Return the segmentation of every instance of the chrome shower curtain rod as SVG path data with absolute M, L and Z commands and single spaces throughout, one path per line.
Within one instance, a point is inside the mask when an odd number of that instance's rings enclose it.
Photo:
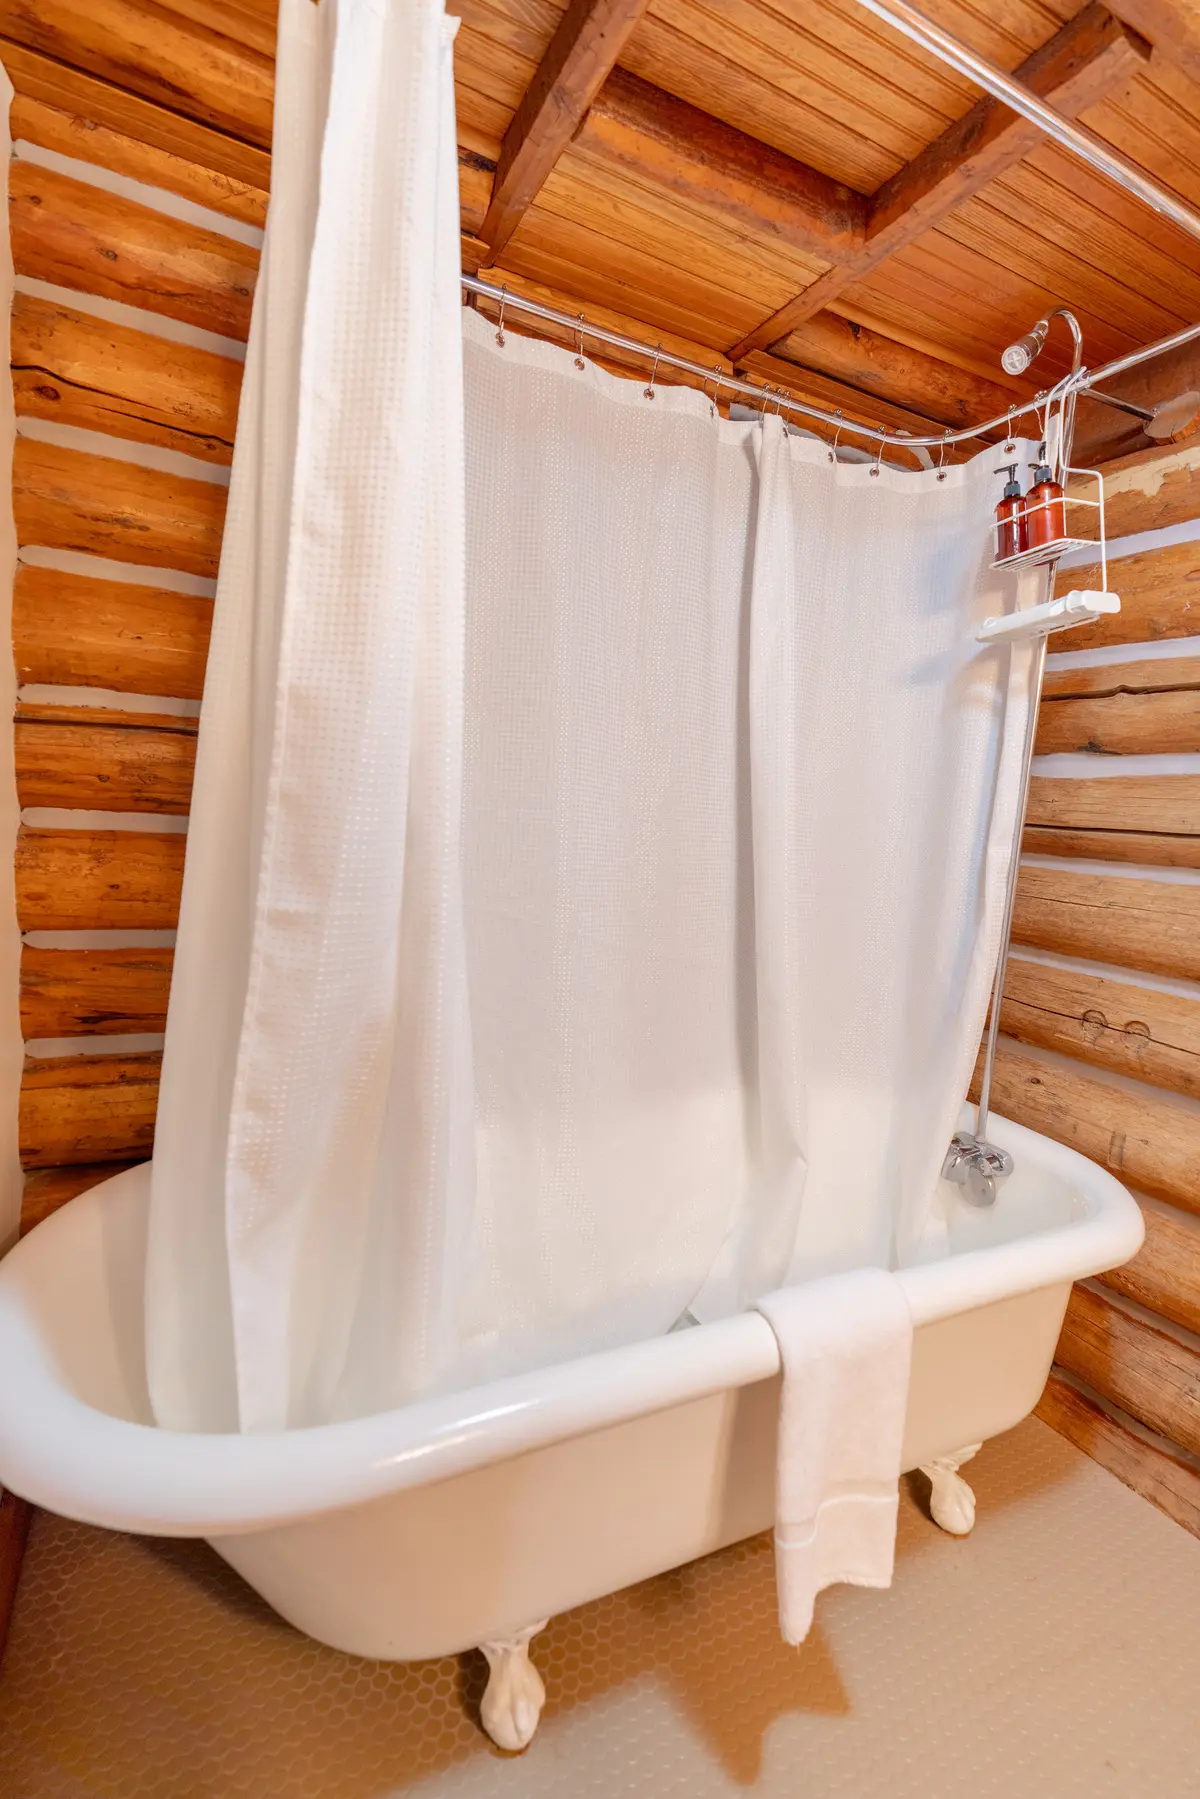
M 1012 409 L 966 428 L 927 435 L 913 435 L 888 431 L 849 420 L 842 415 L 788 396 L 780 389 L 757 385 L 677 355 L 661 347 L 588 322 L 583 314 L 571 315 L 464 272 L 461 278 L 464 291 L 491 301 L 505 310 L 518 311 L 557 325 L 584 338 L 609 345 L 693 375 L 706 385 L 726 389 L 778 410 L 817 420 L 842 432 L 866 438 L 881 448 L 891 446 L 910 449 L 947 447 L 1011 425 L 1026 414 L 1042 412 L 1048 399 L 1092 392 L 1098 401 L 1109 397 L 1094 391 L 1097 384 L 1200 337 L 1200 323 L 1093 370 L 1081 370 L 1035 400 L 1015 404 Z

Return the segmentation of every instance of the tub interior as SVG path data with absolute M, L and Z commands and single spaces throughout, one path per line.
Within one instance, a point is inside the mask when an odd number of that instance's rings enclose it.
M 21 1305 L 33 1318 L 40 1349 L 53 1366 L 58 1380 L 81 1401 L 111 1416 L 147 1425 L 154 1422 L 146 1381 L 143 1325 L 142 1284 L 146 1252 L 149 1169 L 147 1164 L 128 1171 L 84 1195 L 44 1223 L 22 1249 Z M 938 1204 L 946 1227 L 919 1260 L 927 1262 L 981 1250 L 1058 1229 L 1087 1218 L 1094 1208 L 1077 1186 L 1030 1154 L 1025 1142 L 993 1208 L 979 1209 L 966 1204 L 957 1186 L 939 1181 Z

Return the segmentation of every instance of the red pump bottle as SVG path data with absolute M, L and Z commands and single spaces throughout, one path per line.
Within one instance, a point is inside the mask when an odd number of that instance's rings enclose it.
M 994 473 L 1007 473 L 1008 478 L 1002 498 L 995 508 L 996 532 L 996 560 L 1002 561 L 1022 553 L 1028 546 L 1024 505 L 1019 484 L 1016 478 L 1016 464 L 1003 466 Z
M 1054 479 L 1049 465 L 1044 460 L 1034 465 L 1034 479 L 1026 503 L 1026 527 L 1028 548 L 1045 546 L 1067 537 L 1064 493 L 1061 484 Z M 1041 453 L 1045 457 L 1045 444 Z

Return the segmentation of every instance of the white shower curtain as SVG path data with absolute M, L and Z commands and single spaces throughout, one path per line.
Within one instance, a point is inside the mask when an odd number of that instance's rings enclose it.
M 1007 600 L 987 568 L 994 453 L 944 475 L 832 464 L 824 447 L 765 423 L 729 424 L 694 392 L 625 381 L 459 310 L 450 30 L 434 0 L 283 0 L 273 205 L 251 339 L 203 716 L 153 1174 L 147 1302 L 149 1376 L 158 1421 L 177 1428 L 272 1429 L 358 1414 L 729 1311 L 784 1280 L 826 1269 L 910 1260 L 936 1247 L 935 1180 L 973 1060 L 995 955 L 1026 701 L 1026 654 L 979 650 L 973 625 Z
M 266 1428 L 365 1409 L 375 1389 L 426 1385 L 442 1366 L 438 1281 L 446 1252 L 469 1220 L 471 1111 L 459 854 L 463 572 L 461 370 L 457 164 L 450 21 L 437 0 L 283 0 L 280 13 L 272 203 L 248 355 L 205 696 L 158 1121 L 147 1276 L 148 1366 L 158 1421 L 185 1428 Z

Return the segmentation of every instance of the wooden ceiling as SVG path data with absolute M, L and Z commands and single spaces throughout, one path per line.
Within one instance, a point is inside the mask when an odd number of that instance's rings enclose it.
M 961 424 L 1032 390 L 1000 372 L 1000 349 L 1047 308 L 1066 303 L 1079 314 L 1093 365 L 1200 319 L 1200 247 L 849 0 L 577 0 L 564 12 L 548 0 L 449 0 L 461 17 L 457 62 L 460 141 L 472 168 L 465 182 L 464 225 L 485 243 L 475 254 L 500 279 L 524 278 L 580 304 L 597 303 L 803 392 L 808 372 L 848 387 L 939 422 Z M 1200 71 L 1200 29 L 1189 6 L 1132 0 L 1119 19 L 1097 3 L 1080 10 L 1069 0 L 1009 0 L 990 6 L 928 0 L 926 13 L 1192 201 L 1200 201 L 1200 87 L 1184 66 Z M 1065 333 L 1038 364 L 1039 383 L 1065 369 Z
M 447 0 L 461 20 L 455 55 L 465 263 L 489 276 L 691 354 L 862 416 L 915 426 L 966 423 L 1034 391 L 1000 371 L 1000 349 L 1049 307 L 1068 304 L 1080 317 L 1092 366 L 1200 319 L 1200 246 L 849 0 L 570 0 Z M 1120 0 L 1114 11 L 1069 0 L 921 0 L 928 16 L 1075 117 L 1182 196 L 1200 207 L 1200 17 L 1192 0 Z M 251 159 L 269 143 L 273 0 L 0 0 L 0 31 L 9 43 L 126 86 L 245 145 Z M 1115 448 L 1137 447 L 1136 426 L 1089 405 L 1080 432 Z M 1039 386 L 1065 368 L 1065 334 L 1055 334 L 1036 372 Z

